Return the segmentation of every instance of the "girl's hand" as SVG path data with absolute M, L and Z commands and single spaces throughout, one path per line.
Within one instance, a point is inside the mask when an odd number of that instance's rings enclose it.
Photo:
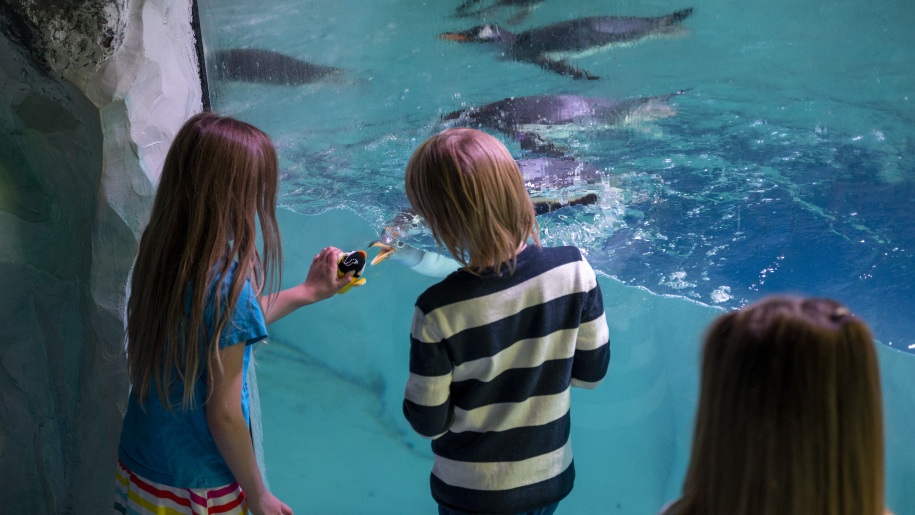
M 293 515 L 293 510 L 270 493 L 266 492 L 265 494 L 255 499 L 246 496 L 247 508 L 252 515 Z
M 280 319 L 299 308 L 331 297 L 350 282 L 355 272 L 349 272 L 341 277 L 337 278 L 337 261 L 342 251 L 334 247 L 325 247 L 314 258 L 304 282 L 298 285 L 260 299 L 265 318 L 268 325 Z
M 343 252 L 339 249 L 334 247 L 324 247 L 314 258 L 305 281 L 302 286 L 306 292 L 306 297 L 311 299 L 311 303 L 326 299 L 332 296 L 345 286 L 350 283 L 354 272 L 350 272 L 342 277 L 337 278 L 337 264 L 339 257 Z

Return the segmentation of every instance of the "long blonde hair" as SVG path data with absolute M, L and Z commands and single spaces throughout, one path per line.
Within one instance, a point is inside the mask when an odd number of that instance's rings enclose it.
M 513 271 L 518 247 L 530 238 L 539 246 L 539 232 L 532 203 L 524 185 L 524 181 L 516 162 L 502 143 L 490 135 L 478 130 L 465 128 L 452 128 L 428 139 L 415 150 L 406 167 L 405 186 L 407 197 L 416 212 L 425 219 L 432 231 L 437 243 L 444 246 L 463 267 L 474 274 L 491 267 L 499 269 L 505 264 Z
M 681 500 L 669 514 L 809 515 L 876 515 L 884 512 L 884 445 L 880 382 L 876 353 L 869 327 L 837 302 L 826 299 L 775 296 L 718 318 L 708 329 L 703 356 L 701 388 L 692 452 Z
M 167 154 L 149 222 L 142 236 L 132 275 L 127 317 L 127 346 L 128 372 L 136 397 L 144 403 L 154 387 L 161 402 L 169 409 L 173 408 L 170 396 L 176 381 L 183 385 L 182 408 L 193 406 L 194 383 L 204 371 L 210 380 L 215 366 L 221 366 L 218 355 L 219 336 L 236 304 L 245 281 L 250 278 L 255 291 L 261 293 L 269 276 L 268 290 L 273 291 L 279 282 L 281 247 L 275 212 L 278 182 L 278 168 L 276 151 L 269 137 L 257 128 L 232 118 L 204 112 L 189 119 L 178 132 Z M 215 304 L 212 331 L 207 331 L 204 318 L 205 306 L 215 280 L 226 275 L 236 261 L 236 272 L 224 296 L 221 288 L 215 288 Z M 258 253 L 256 219 L 260 222 L 263 261 Z

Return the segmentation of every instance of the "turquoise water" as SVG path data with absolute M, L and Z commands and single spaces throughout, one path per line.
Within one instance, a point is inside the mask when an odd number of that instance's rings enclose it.
M 915 375 L 915 340 L 909 314 L 915 309 L 915 226 L 908 220 L 915 204 L 915 81 L 915 11 L 903 1 L 730 2 L 710 0 L 690 4 L 546 0 L 510 31 L 575 17 L 595 15 L 659 16 L 690 5 L 695 10 L 677 33 L 603 51 L 569 61 L 601 77 L 598 81 L 574 81 L 526 63 L 502 60 L 494 48 L 438 40 L 438 33 L 469 28 L 480 20 L 452 18 L 457 2 L 375 1 L 250 2 L 225 0 L 200 2 L 206 55 L 225 48 L 257 47 L 344 69 L 344 74 L 305 86 L 210 80 L 212 108 L 257 124 L 271 134 L 280 149 L 283 178 L 282 219 L 287 284 L 302 279 L 315 250 L 328 243 L 347 250 L 365 247 L 406 204 L 402 182 L 403 168 L 414 146 L 443 127 L 442 114 L 512 96 L 566 94 L 619 99 L 688 90 L 672 99 L 664 117 L 636 116 L 622 124 L 573 127 L 549 134 L 574 158 L 600 169 L 603 181 L 573 187 L 600 195 L 596 205 L 562 209 L 539 218 L 546 245 L 578 244 L 601 274 L 614 354 L 608 379 L 597 391 L 575 392 L 572 409 L 578 481 L 558 513 L 653 513 L 678 492 L 688 449 L 696 395 L 698 347 L 703 327 L 718 313 L 780 291 L 840 298 L 871 324 L 879 340 L 887 413 L 888 497 L 895 513 L 915 513 L 915 500 L 905 487 L 915 479 L 915 458 L 907 434 L 915 424 L 915 399 L 908 384 Z M 278 495 L 302 513 L 432 513 L 427 481 L 431 462 L 427 443 L 412 435 L 399 412 L 407 368 L 407 337 L 414 297 L 435 280 L 390 261 L 368 269 L 366 287 L 306 309 L 270 327 L 273 343 L 258 350 L 269 477 Z M 507 135 L 492 130 L 519 159 L 535 157 Z M 487 14 L 488 21 L 506 22 L 516 13 L 506 9 Z M 427 239 L 406 242 L 432 252 Z

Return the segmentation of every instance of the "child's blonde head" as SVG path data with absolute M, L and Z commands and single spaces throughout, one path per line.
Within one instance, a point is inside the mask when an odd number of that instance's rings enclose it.
M 437 242 L 445 247 L 469 271 L 477 273 L 491 267 L 501 268 L 504 263 L 513 268 L 518 248 L 530 238 L 539 246 L 538 229 L 534 210 L 518 166 L 505 146 L 491 135 L 474 129 L 453 128 L 432 137 L 420 145 L 412 155 L 406 169 L 405 182 L 406 194 L 415 211 L 426 220 Z

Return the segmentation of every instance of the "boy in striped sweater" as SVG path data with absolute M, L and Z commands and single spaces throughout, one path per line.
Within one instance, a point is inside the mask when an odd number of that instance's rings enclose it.
M 484 513 L 550 515 L 573 487 L 574 469 L 570 439 L 570 386 L 595 388 L 606 374 L 609 358 L 609 336 L 601 293 L 593 270 L 576 247 L 541 248 L 534 210 L 517 165 L 507 149 L 496 138 L 475 129 L 454 128 L 432 137 L 417 148 L 406 167 L 405 182 L 407 196 L 414 210 L 425 219 L 435 238 L 463 266 L 418 297 L 411 329 L 410 371 L 403 408 L 406 419 L 419 434 L 431 439 L 435 462 L 429 482 L 441 515 Z

